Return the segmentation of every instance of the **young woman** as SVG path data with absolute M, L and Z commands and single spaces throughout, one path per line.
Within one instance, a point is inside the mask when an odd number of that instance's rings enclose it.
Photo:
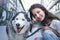
M 41 22 L 41 25 L 45 27 L 42 27 L 43 34 L 42 32 L 43 36 L 43 39 L 41 40 L 59 40 L 60 34 L 60 19 L 48 11 L 45 7 L 40 4 L 35 4 L 31 6 L 29 10 L 30 14 L 30 17 L 32 21 L 34 17 L 34 20 L 35 18 L 37 22 Z M 39 38 L 39 40 L 40 40 L 40 39 Z

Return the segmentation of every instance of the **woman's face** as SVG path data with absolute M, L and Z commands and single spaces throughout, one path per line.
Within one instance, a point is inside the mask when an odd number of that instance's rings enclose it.
M 37 21 L 43 21 L 45 17 L 45 14 L 43 10 L 39 8 L 34 8 L 36 9 L 32 9 L 32 13 L 34 17 Z

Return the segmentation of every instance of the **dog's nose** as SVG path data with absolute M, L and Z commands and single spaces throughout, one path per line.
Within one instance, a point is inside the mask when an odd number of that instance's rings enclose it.
M 20 24 L 16 24 L 16 26 L 20 26 Z

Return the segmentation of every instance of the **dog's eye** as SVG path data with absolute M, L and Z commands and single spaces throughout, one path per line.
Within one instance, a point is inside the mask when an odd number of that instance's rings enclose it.
M 18 18 L 15 19 L 18 20 Z
M 21 19 L 24 21 L 25 21 L 25 19 Z

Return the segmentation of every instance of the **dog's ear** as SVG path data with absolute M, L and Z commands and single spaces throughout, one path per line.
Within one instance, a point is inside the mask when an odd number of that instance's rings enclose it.
M 14 17 L 11 19 L 14 20 L 16 18 Z
M 26 13 L 25 17 L 28 22 L 32 21 L 31 20 Z
M 13 16 L 12 20 L 14 20 L 19 13 L 15 13 L 17 14 Z

